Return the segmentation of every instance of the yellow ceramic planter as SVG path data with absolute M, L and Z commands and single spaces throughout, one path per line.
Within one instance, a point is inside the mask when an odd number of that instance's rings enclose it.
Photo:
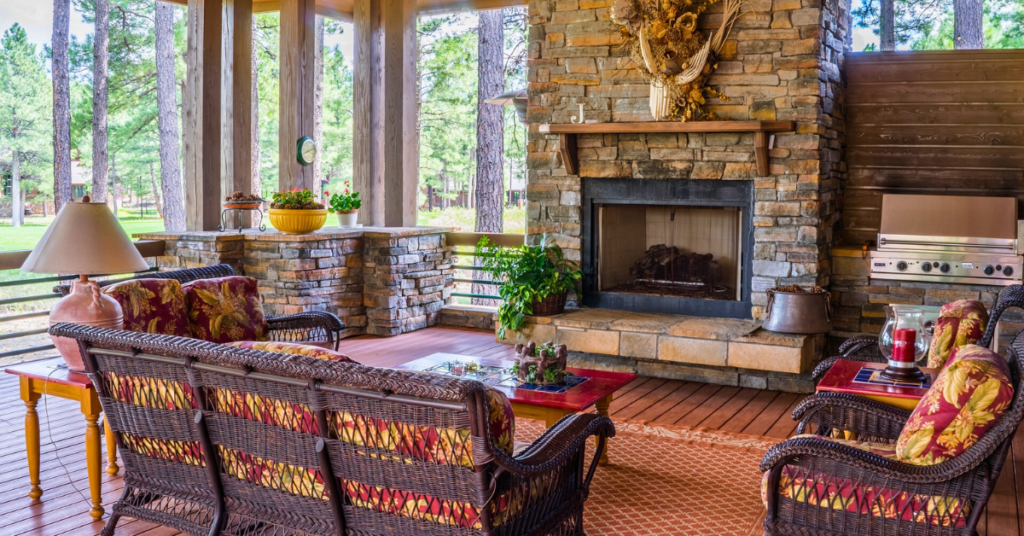
M 284 233 L 291 234 L 300 234 L 309 233 L 319 229 L 326 223 L 328 213 L 328 209 L 274 209 L 272 208 L 268 210 L 269 219 L 273 227 Z

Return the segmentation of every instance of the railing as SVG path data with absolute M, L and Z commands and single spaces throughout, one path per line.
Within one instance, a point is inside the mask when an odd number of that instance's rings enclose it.
M 49 350 L 54 348 L 48 337 L 43 336 L 47 331 L 47 324 L 45 320 L 32 322 L 32 320 L 48 316 L 52 300 L 60 298 L 61 294 L 52 290 L 53 285 L 66 281 L 77 279 L 78 275 L 65 275 L 34 277 L 27 277 L 19 269 L 30 252 L 29 250 L 0 252 L 0 360 L 13 357 Z M 136 246 L 143 257 L 154 257 L 164 254 L 164 242 L 159 240 L 135 241 Z M 8 326 L 14 326 L 12 331 Z
M 502 300 L 496 293 L 496 285 L 486 272 L 482 271 L 479 264 L 476 260 L 478 254 L 476 246 L 481 238 L 485 236 L 490 240 L 491 244 L 501 247 L 515 247 L 524 244 L 524 234 L 494 233 L 466 233 L 448 233 L 447 244 L 455 247 L 454 255 L 457 260 L 453 267 L 455 271 L 454 281 L 456 289 L 452 292 L 452 296 L 458 298 L 467 298 L 473 300 Z M 468 291 L 459 290 L 468 287 Z

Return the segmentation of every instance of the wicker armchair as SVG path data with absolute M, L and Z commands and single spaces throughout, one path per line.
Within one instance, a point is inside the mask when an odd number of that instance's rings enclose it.
M 325 342 L 334 349 L 338 349 L 342 333 L 346 326 L 335 314 L 321 311 L 311 311 L 302 313 L 284 316 L 267 317 L 270 340 L 285 342 Z M 183 283 L 201 279 L 227 277 L 237 275 L 236 271 L 227 263 L 212 266 L 162 272 L 145 272 L 137 274 L 132 279 L 173 279 Z M 62 284 L 54 287 L 54 291 L 66 296 L 70 291 L 70 284 Z M 128 279 L 97 281 L 100 288 L 125 281 Z
M 519 455 L 509 455 L 494 440 L 491 398 L 483 383 L 424 373 L 386 369 L 234 348 L 192 339 L 59 323 L 50 333 L 77 339 L 125 464 L 124 489 L 102 534 L 111 536 L 122 515 L 157 523 L 194 535 L 270 536 L 333 535 L 583 535 L 582 511 L 598 461 L 586 455 L 589 436 L 597 436 L 600 449 L 615 430 L 609 419 L 590 414 L 566 416 Z
M 973 445 L 961 454 L 942 463 L 926 466 L 906 464 L 869 451 L 814 436 L 795 437 L 771 448 L 761 463 L 761 470 L 769 472 L 766 479 L 767 514 L 764 524 L 765 534 L 776 535 L 792 534 L 951 535 L 974 535 L 979 518 L 990 496 L 1024 412 L 1024 341 L 1018 338 L 1010 349 L 1010 371 L 1015 390 L 1011 408 Z M 872 437 L 879 441 L 895 441 L 911 412 L 853 396 L 833 395 L 803 404 L 793 413 L 804 416 L 796 432 L 803 433 L 809 418 L 825 430 L 837 429 L 857 432 L 862 440 Z M 791 481 L 815 482 L 829 489 L 853 486 L 863 491 L 853 499 L 838 493 L 817 502 L 784 497 L 778 487 L 785 471 Z M 895 496 L 904 500 L 903 509 L 891 510 L 897 502 Z M 849 501 L 856 501 L 854 511 L 849 511 Z

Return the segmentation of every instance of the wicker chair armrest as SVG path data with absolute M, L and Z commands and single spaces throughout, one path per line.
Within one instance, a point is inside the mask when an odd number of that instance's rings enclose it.
M 845 357 L 849 357 L 859 351 L 869 347 L 877 346 L 878 342 L 878 337 L 867 335 L 863 335 L 850 338 L 843 342 L 839 348 L 839 355 Z
M 879 477 L 910 484 L 927 485 L 941 484 L 958 477 L 974 469 L 984 461 L 984 457 L 960 455 L 940 464 L 925 466 L 913 465 L 887 458 L 868 451 L 820 437 L 797 437 L 785 441 L 770 448 L 763 458 L 758 468 L 763 472 L 779 468 L 795 458 L 814 457 L 831 462 L 834 466 L 830 473 L 835 474 L 850 474 L 850 469 L 859 469 Z
M 511 474 L 521 476 L 538 476 L 552 472 L 573 458 L 586 444 L 590 436 L 597 436 L 602 442 L 615 435 L 614 425 L 609 418 L 591 414 L 574 414 L 564 417 L 546 431 L 526 449 L 516 457 L 507 456 L 500 450 L 495 452 L 495 463 L 502 469 Z M 593 473 L 593 466 L 589 474 Z
M 283 340 L 298 342 L 309 341 L 308 337 L 322 329 L 329 343 L 337 350 L 341 335 L 346 326 L 339 317 L 331 313 L 320 311 L 311 311 L 292 315 L 268 317 L 267 320 L 272 339 L 279 340 L 273 335 L 274 331 L 287 333 Z
M 912 412 L 862 397 L 846 393 L 820 392 L 807 397 L 793 410 L 793 418 L 799 422 L 796 430 L 798 434 L 805 433 L 807 425 L 815 424 L 823 428 L 849 431 L 865 437 L 895 440 Z

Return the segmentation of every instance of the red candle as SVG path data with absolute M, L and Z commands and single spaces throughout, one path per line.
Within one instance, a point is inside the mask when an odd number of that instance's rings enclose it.
M 915 353 L 916 329 L 901 328 L 894 331 L 894 339 L 892 360 L 899 362 L 910 363 L 915 362 Z

